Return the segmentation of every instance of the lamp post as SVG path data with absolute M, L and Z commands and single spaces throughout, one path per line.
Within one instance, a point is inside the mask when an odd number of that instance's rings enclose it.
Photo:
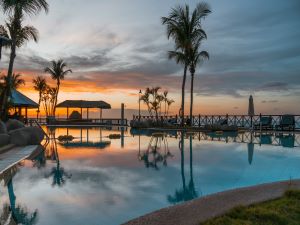
M 141 115 L 140 106 L 141 96 L 142 92 L 140 89 L 139 94 L 139 101 L 138 99 L 139 103 L 139 120 L 140 122 Z

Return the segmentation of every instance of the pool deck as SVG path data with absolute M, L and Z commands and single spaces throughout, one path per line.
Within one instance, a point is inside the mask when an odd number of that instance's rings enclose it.
M 21 161 L 25 159 L 30 158 L 33 154 L 37 153 L 35 152 L 40 149 L 40 146 L 38 145 L 28 145 L 30 146 L 18 147 L 14 147 L 5 152 L 1 154 L 0 155 L 0 174 L 2 173 L 11 167 L 17 164 Z
M 222 215 L 231 209 L 237 206 L 245 206 L 278 198 L 282 196 L 287 189 L 300 189 L 300 180 L 293 180 L 291 181 L 285 181 L 265 184 L 231 190 L 210 195 L 197 199 L 178 205 L 165 208 L 132 220 L 123 225 L 196 225 L 209 219 Z

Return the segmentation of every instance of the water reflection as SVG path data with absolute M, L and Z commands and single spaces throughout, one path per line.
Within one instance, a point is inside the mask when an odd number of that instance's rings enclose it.
M 184 149 L 185 139 L 184 137 L 185 135 L 182 131 L 181 136 L 179 143 L 179 147 L 181 159 L 181 172 L 182 184 L 182 188 L 176 189 L 174 194 L 173 195 L 169 195 L 168 194 L 167 199 L 169 203 L 174 204 L 186 201 L 191 200 L 198 197 L 195 187 L 193 175 L 193 138 L 192 134 L 188 134 L 189 140 L 189 155 L 190 153 L 189 167 L 190 175 L 188 185 L 186 185 L 185 172 L 185 168 L 184 170 L 185 165 L 184 154 Z
M 6 202 L 3 206 L 2 213 L 0 217 L 0 224 L 14 224 L 33 225 L 37 223 L 38 217 L 38 211 L 37 209 L 32 212 L 31 213 L 25 205 L 17 204 L 16 202 L 16 198 L 17 200 L 14 190 L 13 181 L 13 177 L 15 176 L 18 171 L 18 167 L 17 166 L 13 166 L 4 172 L 0 175 L 0 180 L 4 180 L 4 185 L 7 187 L 9 199 L 9 204 L 7 203 Z
M 298 146 L 299 134 L 291 135 L 261 135 L 253 133 L 217 134 L 170 132 L 149 131 L 145 132 L 131 131 L 134 136 L 126 136 L 126 130 L 113 130 L 108 130 L 97 128 L 69 128 L 48 129 L 48 133 L 51 138 L 44 152 L 32 161 L 28 160 L 24 161 L 20 169 L 12 172 L 16 174 L 10 183 L 8 178 L 0 193 L 3 197 L 0 209 L 0 225 L 12 214 L 26 215 L 28 224 L 37 222 L 42 225 L 63 224 L 101 224 L 110 225 L 119 224 L 133 218 L 158 209 L 206 195 L 235 188 L 299 177 L 299 166 L 300 152 L 298 147 L 292 150 L 281 147 L 290 146 Z M 58 136 L 67 134 L 75 136 L 74 142 L 91 143 L 109 141 L 112 143 L 103 149 L 89 145 L 74 147 L 67 146 L 57 140 Z M 23 210 L 17 209 L 20 202 Z M 31 206 L 28 211 L 26 206 Z
M 45 152 L 46 158 L 51 159 L 51 160 L 56 162 L 56 166 L 52 168 L 50 172 L 45 175 L 45 178 L 52 178 L 52 186 L 54 187 L 56 186 L 61 187 L 66 183 L 66 179 L 70 179 L 72 175 L 66 172 L 62 166 L 61 168 L 61 163 L 60 163 L 58 151 L 57 146 L 57 142 L 55 133 L 55 129 L 50 128 L 49 130 L 48 128 L 48 135 L 50 139 L 48 143 L 48 145 L 46 145 Z
M 74 140 L 71 141 L 67 139 L 68 140 L 63 140 L 59 141 L 59 144 L 65 147 L 73 148 L 92 147 L 102 149 L 104 149 L 110 146 L 111 142 L 112 141 L 104 140 L 103 139 L 102 128 L 99 129 L 99 136 L 98 140 L 91 140 L 90 137 L 90 128 L 85 128 L 81 127 L 80 130 L 80 136 L 78 137 L 74 137 Z M 68 136 L 70 135 L 69 130 L 71 129 L 67 128 L 66 129 L 66 136 Z M 84 136 L 84 132 L 86 132 L 85 137 Z M 123 139 L 124 137 L 124 132 L 123 134 Z
M 163 166 L 167 166 L 167 162 L 168 158 L 173 157 L 173 156 L 169 150 L 167 136 L 163 133 L 153 133 L 150 140 L 148 145 L 147 150 L 142 153 L 141 154 L 140 143 L 140 137 L 141 135 L 139 133 L 139 147 L 138 158 L 140 161 L 144 161 L 145 167 L 148 168 L 153 168 L 157 170 L 159 170 L 159 164 L 162 162 Z

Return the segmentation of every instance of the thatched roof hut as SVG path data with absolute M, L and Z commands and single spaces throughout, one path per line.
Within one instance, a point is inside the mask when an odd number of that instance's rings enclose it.
M 87 119 L 89 119 L 89 109 L 94 108 L 98 108 L 100 111 L 100 119 L 102 119 L 102 110 L 105 109 L 111 109 L 111 105 L 103 101 L 94 101 L 76 100 L 67 100 L 57 105 L 56 108 L 66 108 L 67 110 L 67 119 L 69 119 L 69 108 L 79 108 L 81 109 L 81 113 L 79 114 L 83 115 L 82 110 L 83 109 L 87 109 Z
M 56 108 L 92 108 L 107 109 L 111 109 L 111 105 L 103 101 L 93 101 L 75 100 L 67 100 L 57 105 Z
M 16 90 L 12 90 L 11 99 L 11 105 L 14 107 L 31 108 L 38 108 L 39 105 L 35 102 L 26 96 L 24 95 L 20 92 Z

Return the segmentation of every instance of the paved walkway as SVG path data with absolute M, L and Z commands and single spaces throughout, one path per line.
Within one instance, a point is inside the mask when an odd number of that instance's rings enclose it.
M 31 156 L 31 155 L 40 147 L 36 145 L 29 145 L 31 146 L 20 147 L 16 147 L 2 154 L 0 154 L 0 174 L 2 173 L 9 168 L 15 165 L 21 161 Z
M 211 195 L 178 205 L 162 209 L 125 223 L 124 225 L 199 225 L 200 222 L 203 222 L 211 218 L 222 215 L 234 207 L 242 205 L 246 206 L 252 204 L 261 202 L 281 197 L 286 190 L 291 189 L 300 189 L 300 180 L 295 180 L 291 182 L 289 181 L 265 184 L 251 187 L 242 188 L 223 192 Z

